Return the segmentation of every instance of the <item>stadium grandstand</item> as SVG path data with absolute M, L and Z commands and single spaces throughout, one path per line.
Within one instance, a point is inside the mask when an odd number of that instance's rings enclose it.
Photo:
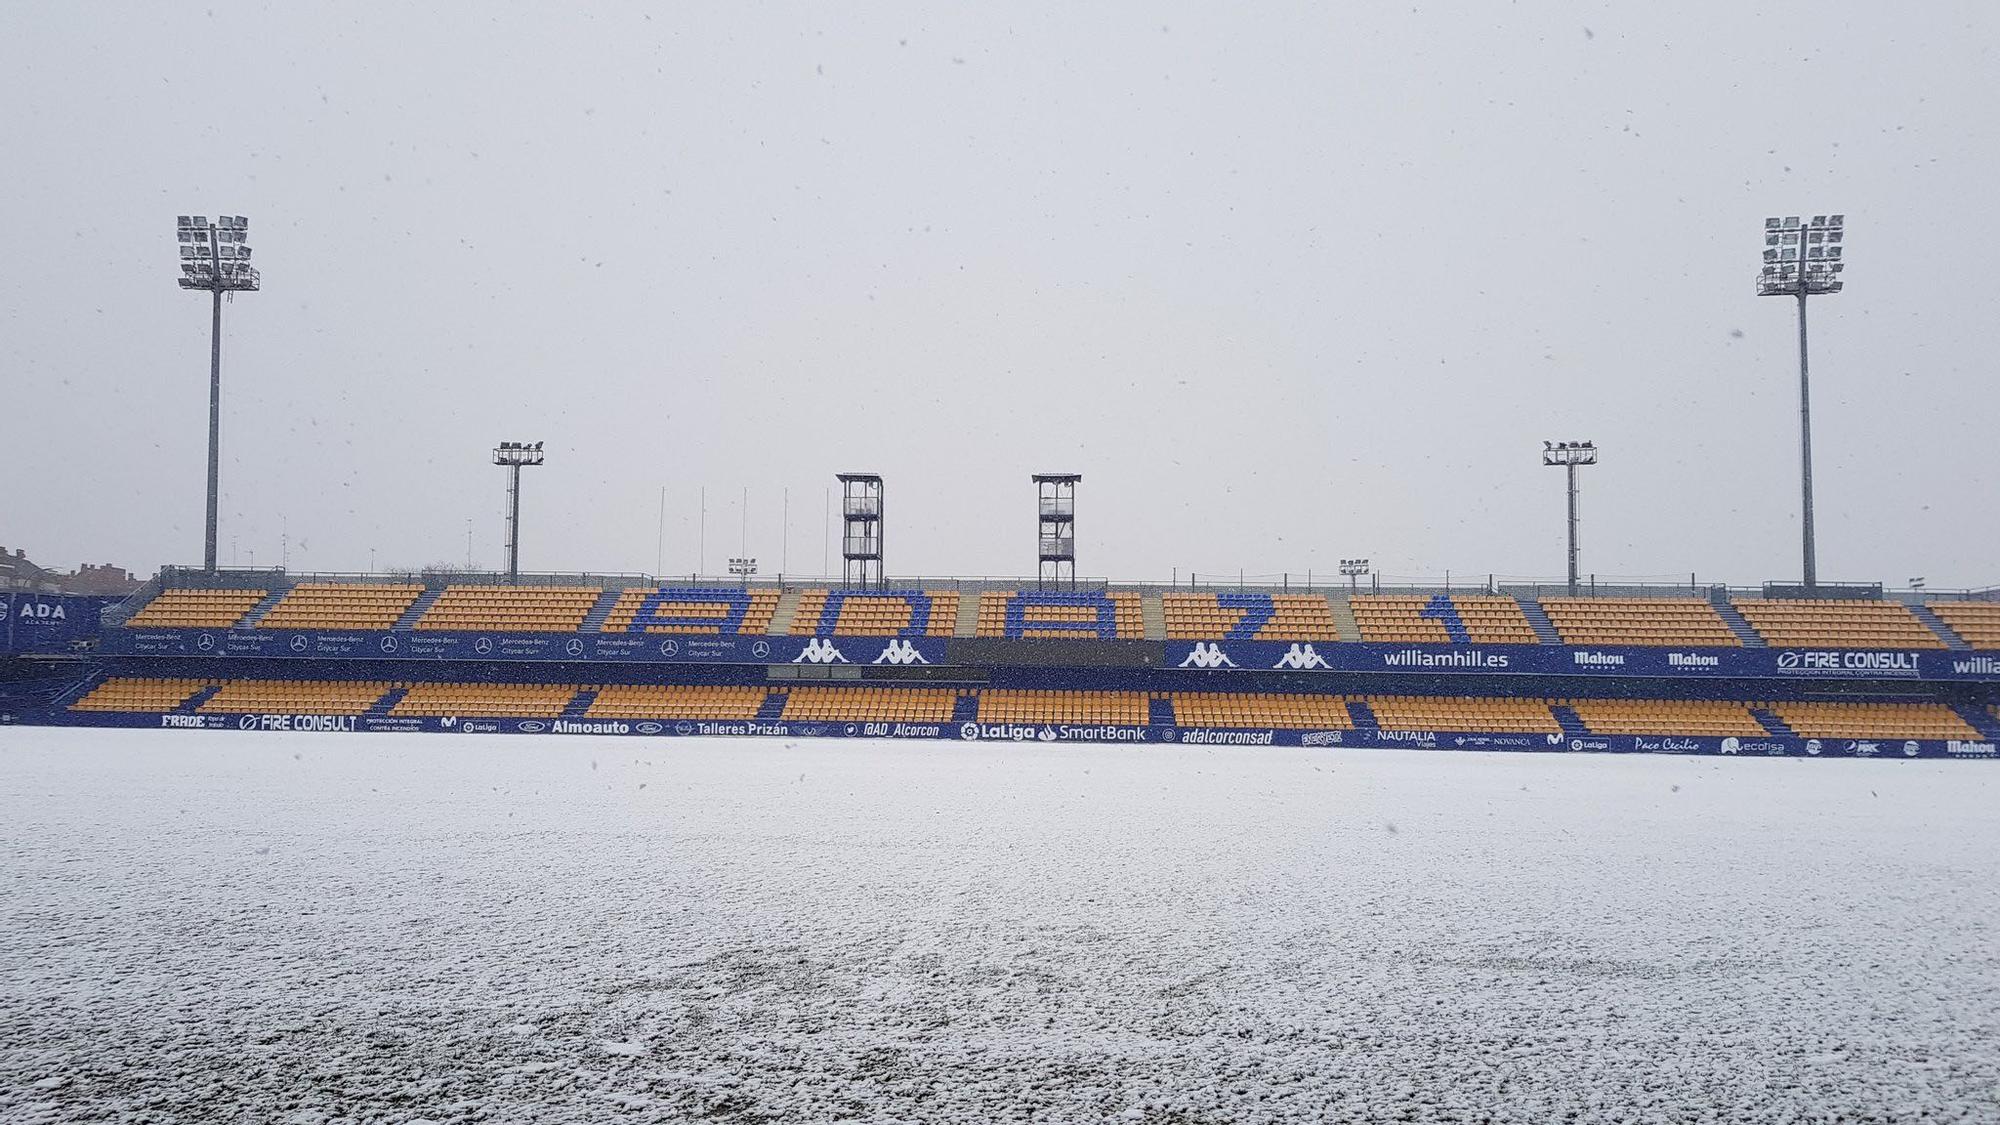
M 1828 755 L 1989 756 L 2000 730 L 2000 598 L 1993 590 L 1955 597 L 1843 587 L 1838 597 L 1804 598 L 1795 589 L 1621 588 L 1576 593 L 1528 588 L 1297 589 L 931 580 L 853 587 L 832 583 L 658 581 L 640 576 L 293 576 L 277 571 L 168 571 L 125 600 L 103 600 L 43 652 L 16 642 L 15 663 L 41 660 L 37 692 L 13 691 L 3 712 L 10 720 L 93 725 L 667 734 L 895 735 L 993 740 L 1252 743 Z

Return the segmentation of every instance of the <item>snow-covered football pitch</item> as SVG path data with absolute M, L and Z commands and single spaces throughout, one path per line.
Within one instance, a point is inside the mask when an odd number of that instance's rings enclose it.
M 99 731 L 8 728 L 0 744 L 0 1122 L 1140 1121 L 1775 1122 L 2000 1121 L 2000 769 L 1979 762 L 1738 760 L 1391 751 Z

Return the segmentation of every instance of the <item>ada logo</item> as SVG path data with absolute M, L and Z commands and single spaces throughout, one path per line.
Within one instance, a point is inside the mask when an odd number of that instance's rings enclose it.
M 791 663 L 829 664 L 849 662 L 830 640 L 823 638 L 812 638 L 804 647 L 799 656 L 795 657 Z
M 1293 643 L 1284 656 L 1273 665 L 1274 668 L 1309 669 L 1330 667 L 1325 659 L 1315 651 L 1312 644 L 1308 643 L 1303 644 Z
M 1903 752 L 1906 757 L 1916 757 L 1919 753 L 1919 746 L 1917 742 L 1913 741 L 1905 741 L 1902 748 Z
M 968 741 L 978 740 L 979 732 L 978 724 L 974 722 L 964 722 L 959 729 L 960 739 Z
M 1822 741 L 1816 739 L 1808 739 L 1804 745 L 1804 749 L 1806 754 L 1815 756 L 1821 754 L 1823 747 Z
M 1196 642 L 1188 654 L 1178 666 L 1184 668 L 1190 667 L 1204 669 L 1224 667 L 1233 668 L 1237 667 L 1217 643 L 1208 643 Z
M 909 640 L 891 640 L 882 652 L 872 663 L 896 665 L 925 664 L 929 663 Z

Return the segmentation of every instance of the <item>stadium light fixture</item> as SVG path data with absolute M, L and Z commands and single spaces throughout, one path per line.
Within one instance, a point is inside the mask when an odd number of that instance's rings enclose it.
M 1350 593 L 1357 591 L 1358 577 L 1369 572 L 1371 564 L 1369 559 L 1364 558 L 1344 559 L 1339 560 L 1339 572 L 1350 579 Z
M 1798 306 L 1803 583 L 1809 590 L 1817 585 L 1812 472 L 1807 333 L 1807 298 L 1811 295 L 1826 295 L 1840 292 L 1843 287 L 1845 218 L 1843 214 L 1816 215 L 1803 223 L 1798 216 L 1770 217 L 1765 219 L 1763 261 L 1758 280 L 1758 295 L 1796 298 Z
M 539 466 L 544 463 L 543 442 L 527 443 L 502 441 L 493 451 L 491 463 L 509 469 L 509 511 L 507 541 L 508 579 L 511 584 L 518 580 L 519 516 L 520 474 L 521 468 Z
M 220 340 L 223 294 L 259 291 L 260 273 L 250 265 L 251 248 L 247 243 L 248 220 L 242 216 L 218 216 L 214 223 L 202 215 L 180 215 L 176 225 L 181 275 L 177 282 L 182 289 L 208 291 L 212 297 L 211 365 L 204 560 L 204 569 L 211 574 L 216 570 L 219 475 Z
M 1597 464 L 1597 448 L 1592 441 L 1551 442 L 1544 440 L 1543 461 L 1544 466 L 1565 468 L 1567 478 L 1567 552 L 1568 588 L 1570 596 L 1577 596 L 1579 589 L 1579 567 L 1580 565 L 1577 467 Z

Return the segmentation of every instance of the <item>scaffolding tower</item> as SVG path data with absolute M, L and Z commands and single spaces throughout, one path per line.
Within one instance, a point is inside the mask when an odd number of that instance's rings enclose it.
M 852 588 L 880 588 L 884 585 L 883 554 L 883 484 L 881 476 L 873 474 L 842 473 L 836 475 L 843 489 L 843 585 Z
M 1038 490 L 1038 585 L 1044 589 L 1074 588 L 1076 583 L 1074 521 L 1075 487 L 1082 477 L 1077 474 L 1035 474 L 1032 478 Z

